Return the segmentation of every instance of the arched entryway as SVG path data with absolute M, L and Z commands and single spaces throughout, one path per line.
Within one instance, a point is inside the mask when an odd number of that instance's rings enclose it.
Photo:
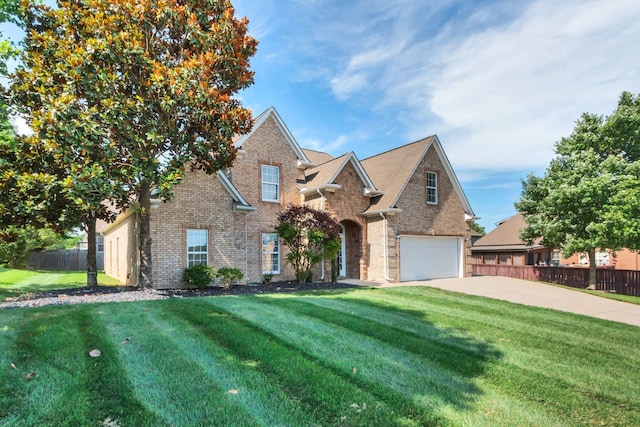
M 360 225 L 350 220 L 345 220 L 340 222 L 341 232 L 341 240 L 342 244 L 338 259 L 339 275 L 340 277 L 360 279 L 360 262 L 362 255 L 362 234 Z

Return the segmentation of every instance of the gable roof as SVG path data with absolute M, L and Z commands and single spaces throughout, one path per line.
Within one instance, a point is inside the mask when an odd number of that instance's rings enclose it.
M 242 136 L 234 142 L 234 147 L 241 151 L 243 145 L 268 118 L 272 118 L 282 134 L 298 158 L 299 167 L 309 167 L 314 165 L 312 163 L 301 148 L 273 106 L 270 107 L 257 117 L 255 119 L 253 128 L 250 132 Z
M 524 251 L 531 249 L 541 248 L 544 247 L 537 242 L 533 245 L 529 246 L 520 238 L 520 231 L 527 226 L 524 216 L 520 213 L 517 214 L 498 223 L 496 228 L 492 231 L 476 241 L 471 250 L 486 251 L 502 251 L 507 250 Z
M 306 178 L 305 187 L 300 190 L 303 194 L 312 192 L 316 190 L 333 186 L 336 188 L 335 179 L 348 163 L 352 164 L 363 184 L 363 195 L 372 196 L 381 194 L 376 188 L 372 181 L 353 152 L 348 152 L 339 157 L 330 160 L 310 169 L 306 170 Z
M 367 210 L 364 214 L 374 214 L 395 209 L 399 199 L 411 178 L 431 147 L 433 147 L 442 163 L 467 216 L 471 219 L 476 217 L 467 199 L 437 136 L 434 135 L 365 159 L 361 163 L 379 190 L 384 193 L 380 199 Z
M 225 189 L 230 195 L 234 201 L 233 206 L 233 210 L 244 211 L 253 211 L 257 209 L 250 205 L 237 189 L 226 175 L 226 174 L 221 171 L 217 171 L 217 176 L 220 181 Z
M 302 150 L 309 160 L 315 165 L 319 165 L 333 159 L 334 157 L 327 153 L 314 150 L 308 149 L 303 148 Z

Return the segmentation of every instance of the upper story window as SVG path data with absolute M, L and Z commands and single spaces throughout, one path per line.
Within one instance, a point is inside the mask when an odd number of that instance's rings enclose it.
M 438 204 L 437 183 L 437 174 L 434 172 L 427 172 L 426 177 L 427 201 L 428 204 Z
M 198 264 L 207 264 L 208 256 L 208 231 L 200 229 L 187 229 L 187 267 L 191 267 Z
M 276 166 L 262 165 L 262 200 L 265 201 L 279 202 L 279 168 Z

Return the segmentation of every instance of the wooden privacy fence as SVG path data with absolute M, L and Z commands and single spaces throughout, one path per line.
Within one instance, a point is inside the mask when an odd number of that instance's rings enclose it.
M 28 268 L 36 270 L 65 271 L 87 270 L 87 250 L 59 250 L 56 251 L 28 252 L 26 258 L 25 262 Z M 97 266 L 98 270 L 104 270 L 104 254 L 98 251 L 97 258 Z
M 473 264 L 473 275 L 496 276 L 501 276 L 536 281 L 541 281 L 579 288 L 586 288 L 588 284 L 589 272 L 588 268 L 547 267 L 543 266 L 521 266 L 486 264 Z M 597 269 L 596 289 L 624 295 L 640 296 L 640 271 L 629 270 Z

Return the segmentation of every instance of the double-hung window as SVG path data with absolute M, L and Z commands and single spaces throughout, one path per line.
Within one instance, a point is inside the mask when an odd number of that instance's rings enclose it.
M 262 165 L 262 169 L 261 173 L 262 177 L 262 200 L 272 202 L 279 202 L 279 168 L 276 166 Z
M 278 235 L 275 233 L 262 233 L 262 266 L 263 274 L 280 274 L 280 247 Z
M 200 229 L 187 229 L 187 267 L 191 267 L 200 264 L 207 264 L 208 256 L 208 231 Z
M 426 172 L 426 192 L 427 190 L 426 196 L 427 200 L 426 200 L 428 204 L 438 204 L 437 183 L 437 174 L 434 172 Z

